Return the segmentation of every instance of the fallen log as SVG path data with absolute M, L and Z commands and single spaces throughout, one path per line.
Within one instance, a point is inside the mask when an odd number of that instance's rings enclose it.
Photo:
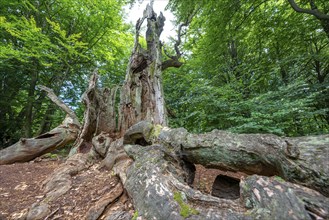
M 0 151 L 0 165 L 5 164 L 9 164 L 17 162 L 27 162 L 46 153 L 47 153 L 64 146 L 70 143 L 74 142 L 77 137 L 79 132 L 79 128 L 76 124 L 72 123 L 74 121 L 68 116 L 62 123 L 62 124 L 50 131 L 39 136 L 32 138 L 22 138 L 16 143 L 11 146 L 4 149 Z
M 190 134 L 184 129 L 171 129 L 153 125 L 144 121 L 133 126 L 127 131 L 123 141 L 125 151 L 134 161 L 128 169 L 127 178 L 124 186 L 133 201 L 135 208 L 139 214 L 147 219 L 266 219 L 329 219 L 329 199 L 321 194 L 326 194 L 328 188 L 327 173 L 323 172 L 319 177 L 312 176 L 312 172 L 316 172 L 327 163 L 319 159 L 309 166 L 304 168 L 310 182 L 303 182 L 303 178 L 299 177 L 300 173 L 293 175 L 295 169 L 302 169 L 293 167 L 301 164 L 308 165 L 304 161 L 298 162 L 303 155 L 314 151 L 306 151 L 307 148 L 316 148 L 316 154 L 323 155 L 328 148 L 328 136 L 293 138 L 287 139 L 271 135 L 239 135 L 226 132 L 216 131 L 200 135 Z M 203 194 L 188 185 L 189 175 L 185 168 L 191 167 L 191 162 L 198 163 L 211 167 L 230 169 L 234 171 L 241 170 L 247 171 L 251 174 L 261 172 L 272 177 L 252 175 L 240 179 L 240 194 L 238 198 L 225 198 Z M 278 144 L 284 144 L 286 139 L 300 152 L 299 156 L 289 157 L 284 146 Z M 264 173 L 262 169 L 255 169 L 251 166 L 258 167 L 260 163 L 264 167 L 268 166 L 272 168 L 286 167 L 285 172 L 271 173 Z M 294 182 L 300 182 L 318 190 L 319 192 L 312 189 L 285 181 L 284 178 Z M 245 157 L 238 157 L 239 152 L 245 150 L 248 146 L 248 153 Z M 271 164 L 271 157 L 276 157 L 277 163 Z M 249 154 L 256 154 L 253 158 Z M 246 168 L 242 164 L 246 162 Z M 323 188 L 317 188 L 322 184 Z M 282 178 L 276 175 L 281 174 Z
M 56 96 L 52 90 L 44 86 L 37 86 L 42 90 L 46 91 L 49 98 L 65 112 L 67 113 L 67 115 L 63 122 L 57 127 L 48 132 L 33 138 L 22 138 L 16 143 L 0 151 L 0 165 L 5 164 L 9 164 L 17 162 L 27 162 L 46 153 L 47 153 L 64 146 L 75 141 L 79 134 L 81 125 L 75 113 L 62 101 Z
M 200 164 L 208 168 L 215 168 L 223 170 L 244 172 L 248 174 L 257 174 L 267 176 L 272 176 L 277 175 L 288 181 L 312 188 L 320 192 L 325 196 L 329 196 L 329 167 L 328 163 L 329 147 L 329 135 L 310 136 L 293 138 L 281 137 L 269 134 L 236 134 L 225 131 L 215 130 L 211 132 L 203 134 L 190 134 L 184 129 L 172 129 L 162 128 L 156 135 L 158 142 L 170 146 L 174 149 L 178 148 L 179 153 L 183 158 L 191 163 Z

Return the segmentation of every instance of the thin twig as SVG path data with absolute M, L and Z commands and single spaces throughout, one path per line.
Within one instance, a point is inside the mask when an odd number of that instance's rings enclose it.
M 58 210 L 59 212 L 59 208 L 58 208 L 55 210 L 47 216 L 44 220 L 46 220 L 53 216 Z

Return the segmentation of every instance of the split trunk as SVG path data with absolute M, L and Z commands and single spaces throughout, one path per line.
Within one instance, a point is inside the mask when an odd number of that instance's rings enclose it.
M 124 84 L 120 91 L 120 101 L 117 113 L 115 101 L 118 95 L 118 88 L 97 88 L 98 75 L 94 73 L 90 79 L 89 86 L 83 97 L 83 101 L 86 106 L 83 125 L 81 127 L 76 117 L 74 128 L 79 134 L 69 157 L 65 163 L 60 167 L 44 182 L 44 196 L 25 212 L 24 219 L 49 219 L 55 211 L 51 205 L 63 195 L 69 192 L 72 186 L 72 177 L 80 172 L 84 172 L 94 165 L 101 170 L 105 169 L 112 170 L 119 178 L 111 188 L 110 192 L 99 198 L 85 214 L 86 219 L 132 219 L 132 207 L 123 205 L 119 208 L 114 204 L 122 204 L 128 199 L 121 199 L 128 196 L 134 206 L 135 214 L 143 219 L 329 219 L 329 213 L 329 173 L 327 160 L 329 153 L 329 135 L 324 136 L 293 138 L 282 138 L 272 135 L 258 135 L 236 134 L 217 130 L 204 134 L 190 134 L 184 129 L 170 129 L 166 127 L 167 122 L 161 78 L 161 72 L 165 63 L 161 57 L 162 51 L 159 39 L 165 19 L 161 13 L 158 17 L 154 12 L 152 5 L 148 5 L 141 20 L 137 21 L 135 44 L 129 63 Z M 200 164 L 206 167 L 245 173 L 239 180 L 228 176 L 218 176 L 213 187 L 216 191 L 211 194 L 204 194 L 192 187 L 195 173 L 195 164 Z M 50 132 L 25 142 L 40 147 L 47 146 L 40 139 L 50 140 L 56 135 Z M 139 34 L 142 24 L 147 21 L 146 41 L 148 46 L 144 49 L 139 42 Z M 66 137 L 59 136 L 59 139 L 53 140 L 53 145 L 59 147 L 58 142 L 63 143 Z M 46 152 L 42 149 L 32 157 L 26 155 L 26 161 Z M 75 117 L 70 110 L 62 107 L 71 117 Z M 15 162 L 15 161 L 6 162 L 1 156 L 1 164 Z M 6 151 L 14 152 L 15 145 Z M 57 99 L 53 99 L 55 103 L 61 106 Z

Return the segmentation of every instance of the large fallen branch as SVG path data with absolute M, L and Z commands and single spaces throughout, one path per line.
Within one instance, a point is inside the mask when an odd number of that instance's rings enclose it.
M 57 105 L 68 114 L 62 123 L 62 124 L 50 131 L 39 136 L 32 138 L 22 138 L 16 143 L 11 146 L 4 149 L 0 151 L 0 164 L 9 164 L 17 162 L 26 162 L 31 160 L 44 154 L 52 151 L 75 141 L 80 131 L 80 127 L 81 125 L 75 113 L 63 102 L 56 96 L 52 90 L 48 88 L 43 86 L 39 86 L 39 88 L 47 92 L 48 97 Z
M 266 134 L 234 134 L 229 132 L 216 130 L 212 132 L 204 134 L 189 134 L 185 129 L 174 129 L 170 131 L 163 130 L 158 137 L 161 142 L 175 146 L 179 145 L 185 158 L 192 163 L 205 165 L 205 167 L 244 172 L 251 174 L 257 174 L 269 176 L 277 175 L 288 181 L 300 184 L 317 190 L 327 196 L 329 195 L 329 169 L 328 165 L 329 145 L 329 135 L 292 138 L 281 138 L 277 136 Z
M 231 199 L 219 198 L 203 194 L 187 185 L 192 164 L 187 161 L 205 165 L 211 167 L 248 171 L 250 174 L 261 173 L 268 175 L 280 175 L 284 178 L 294 182 L 298 182 L 316 189 L 326 195 L 328 188 L 328 167 L 325 159 L 329 144 L 328 136 L 309 137 L 285 139 L 272 135 L 242 135 L 219 131 L 215 131 L 202 135 L 190 134 L 184 129 L 171 129 L 153 125 L 145 121 L 132 126 L 127 132 L 124 138 L 125 150 L 134 161 L 127 173 L 126 190 L 133 200 L 135 207 L 139 214 L 147 219 L 197 219 L 327 219 L 329 215 L 329 199 L 314 190 L 296 184 L 290 183 L 277 176 L 269 177 L 254 175 L 248 176 L 240 182 L 240 199 Z M 311 156 L 319 155 L 318 159 L 311 164 L 304 160 L 306 155 Z M 303 172 L 295 173 L 302 168 Z M 270 172 L 265 172 L 266 166 Z M 320 184 L 324 188 L 319 188 Z
M 61 125 L 46 133 L 36 137 L 32 138 L 22 138 L 16 143 L 11 146 L 0 151 L 0 165 L 5 164 L 9 164 L 17 162 L 27 162 L 46 153 L 50 152 L 61 147 L 73 142 L 77 137 L 79 131 L 79 127 L 75 124 L 71 123 L 74 121 L 68 116 L 62 123 Z

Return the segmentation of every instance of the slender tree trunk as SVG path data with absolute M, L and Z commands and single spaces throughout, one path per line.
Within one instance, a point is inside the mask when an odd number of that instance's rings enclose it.
M 329 41 L 329 19 L 322 19 L 324 20 L 320 20 L 321 24 L 322 27 L 328 38 Z
M 38 79 L 38 74 L 37 72 L 33 72 L 31 75 L 31 78 L 28 93 L 25 116 L 24 132 L 24 136 L 28 138 L 32 136 L 32 133 L 33 111 L 34 98 L 36 86 Z
M 52 120 L 51 116 L 55 111 L 54 107 L 52 103 L 50 103 L 47 107 L 47 108 L 40 124 L 39 128 L 38 135 L 45 133 L 50 130 L 52 122 Z

